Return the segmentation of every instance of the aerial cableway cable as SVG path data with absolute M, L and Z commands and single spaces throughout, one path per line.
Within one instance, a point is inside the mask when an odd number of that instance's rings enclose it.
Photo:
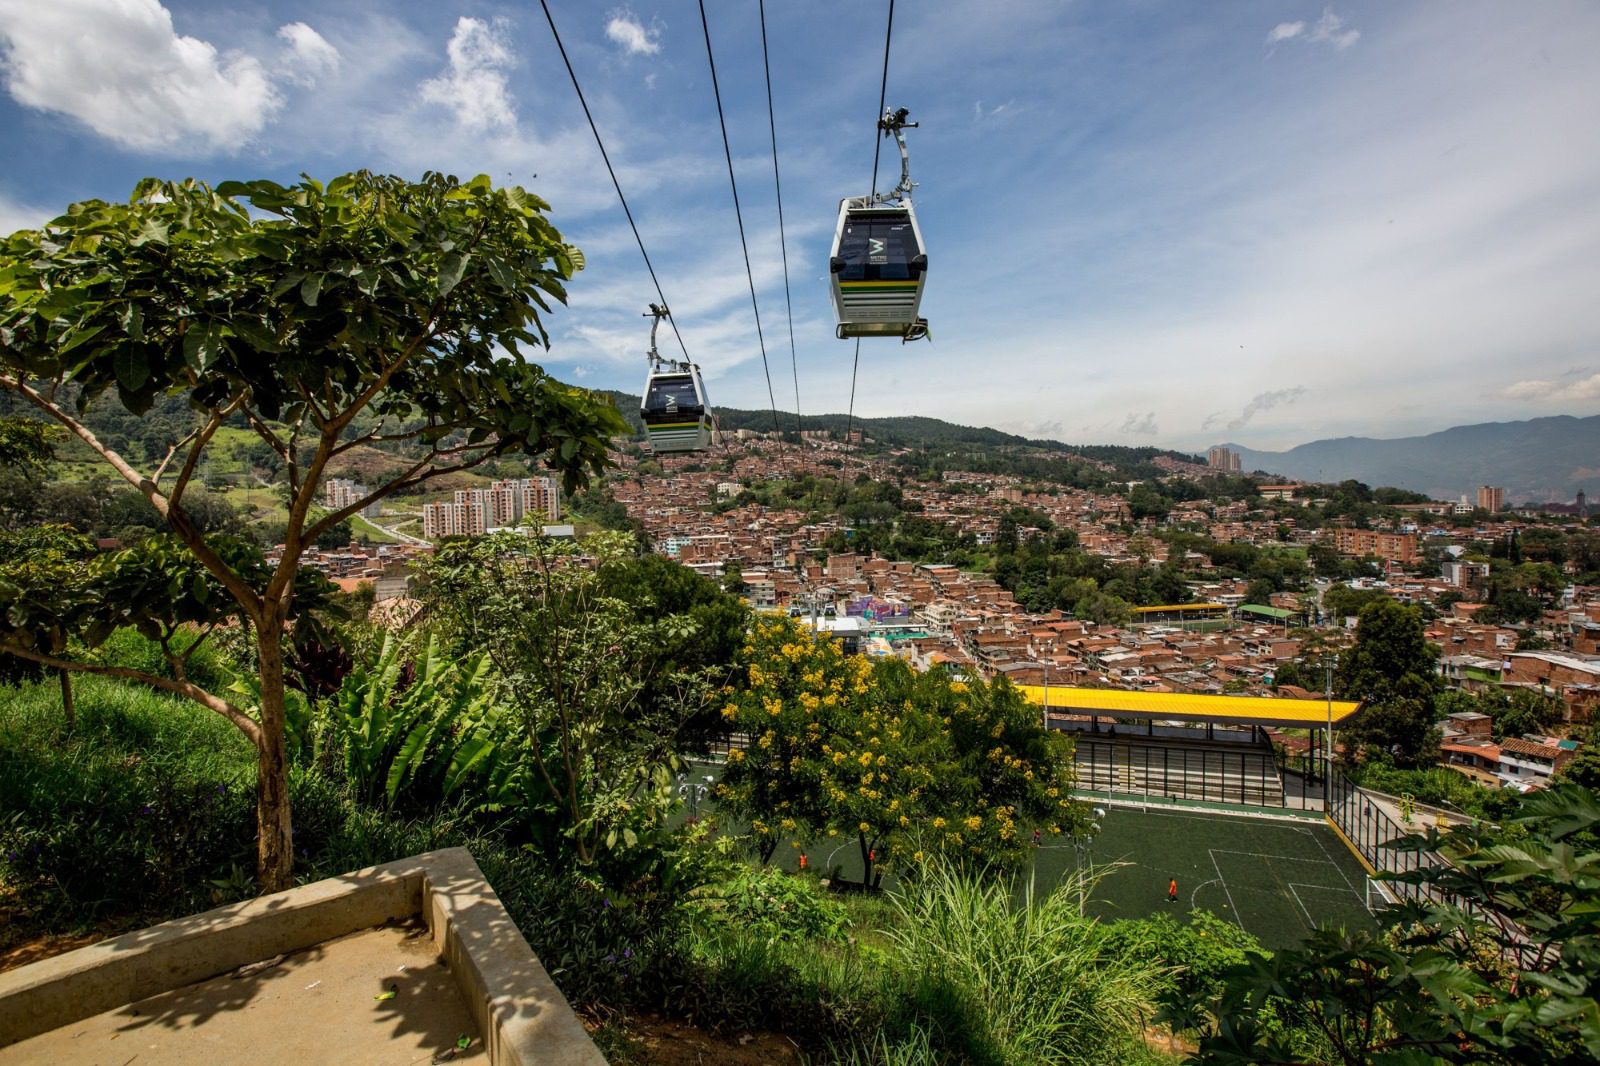
M 882 75 L 880 86 L 880 98 L 875 118 L 884 114 L 886 105 L 886 93 L 892 35 L 894 7 L 894 0 L 889 0 Z M 855 344 L 846 439 L 848 445 L 853 427 L 853 409 L 859 363 L 860 337 L 856 337 Z M 876 200 L 876 188 L 882 140 L 874 126 L 874 157 L 871 182 L 872 198 Z
M 761 34 L 763 63 L 765 76 L 772 147 L 774 178 L 780 236 L 789 337 L 791 349 L 791 366 L 794 379 L 795 401 L 795 423 L 797 433 L 801 432 L 800 400 L 798 384 L 796 345 L 795 341 L 783 210 L 770 69 L 764 9 L 764 0 L 759 0 L 758 6 Z
M 663 307 L 669 306 L 612 164 L 554 21 L 547 0 L 540 0 L 543 11 L 578 98 L 640 251 L 650 277 Z M 669 316 L 668 321 L 687 362 L 689 357 L 685 344 L 674 319 Z
M 709 64 L 714 96 L 720 124 L 733 200 L 749 286 L 762 361 L 767 383 L 775 433 L 781 433 L 778 419 L 767 354 L 765 347 L 755 288 L 731 155 L 731 150 L 716 71 L 704 0 L 700 0 L 699 7 Z

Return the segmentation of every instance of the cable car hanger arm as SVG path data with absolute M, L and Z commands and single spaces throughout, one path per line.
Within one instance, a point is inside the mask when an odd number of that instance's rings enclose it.
M 906 121 L 910 110 L 904 107 L 896 109 L 886 108 L 877 125 L 885 137 L 894 136 L 903 162 L 899 184 L 887 193 L 872 196 L 873 203 L 881 203 L 892 199 L 909 200 L 916 183 L 910 179 L 908 146 L 903 133 L 904 128 L 919 128 L 920 124 Z
M 657 335 L 661 321 L 671 317 L 671 312 L 665 304 L 650 303 L 648 311 L 641 317 L 652 317 L 652 322 L 647 360 L 652 369 L 662 368 L 675 371 L 690 372 L 698 368 L 693 362 L 687 360 L 681 361 L 660 356 L 657 345 Z

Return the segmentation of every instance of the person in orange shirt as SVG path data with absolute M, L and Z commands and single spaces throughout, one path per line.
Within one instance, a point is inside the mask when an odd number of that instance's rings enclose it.
M 1176 903 L 1178 900 L 1178 888 L 1176 878 L 1169 879 L 1168 894 L 1168 903 Z

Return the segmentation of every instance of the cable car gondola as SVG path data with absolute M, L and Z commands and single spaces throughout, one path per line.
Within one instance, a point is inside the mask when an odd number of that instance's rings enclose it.
M 697 364 L 662 358 L 657 350 L 656 337 L 661 320 L 670 313 L 665 306 L 650 304 L 647 316 L 652 318 L 650 349 L 647 354 L 649 370 L 642 396 L 641 417 L 646 429 L 649 447 L 656 454 L 702 451 L 710 447 L 715 438 L 716 416 L 709 403 Z
M 918 315 L 926 277 L 927 257 L 911 198 L 914 185 L 909 176 L 909 157 L 902 129 L 919 125 L 906 122 L 908 109 L 886 110 L 878 125 L 884 136 L 895 137 L 903 160 L 900 183 L 888 193 L 842 199 L 830 259 L 831 292 L 837 321 L 836 335 L 841 339 L 882 336 L 913 340 L 927 336 L 928 322 Z

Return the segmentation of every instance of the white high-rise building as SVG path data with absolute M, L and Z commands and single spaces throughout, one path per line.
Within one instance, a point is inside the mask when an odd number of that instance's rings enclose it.
M 526 519 L 535 525 L 558 521 L 560 516 L 560 486 L 550 477 L 498 480 L 486 489 L 456 490 L 453 502 L 428 504 L 423 507 L 424 536 L 431 539 L 449 536 L 478 536 L 490 529 L 513 526 Z

